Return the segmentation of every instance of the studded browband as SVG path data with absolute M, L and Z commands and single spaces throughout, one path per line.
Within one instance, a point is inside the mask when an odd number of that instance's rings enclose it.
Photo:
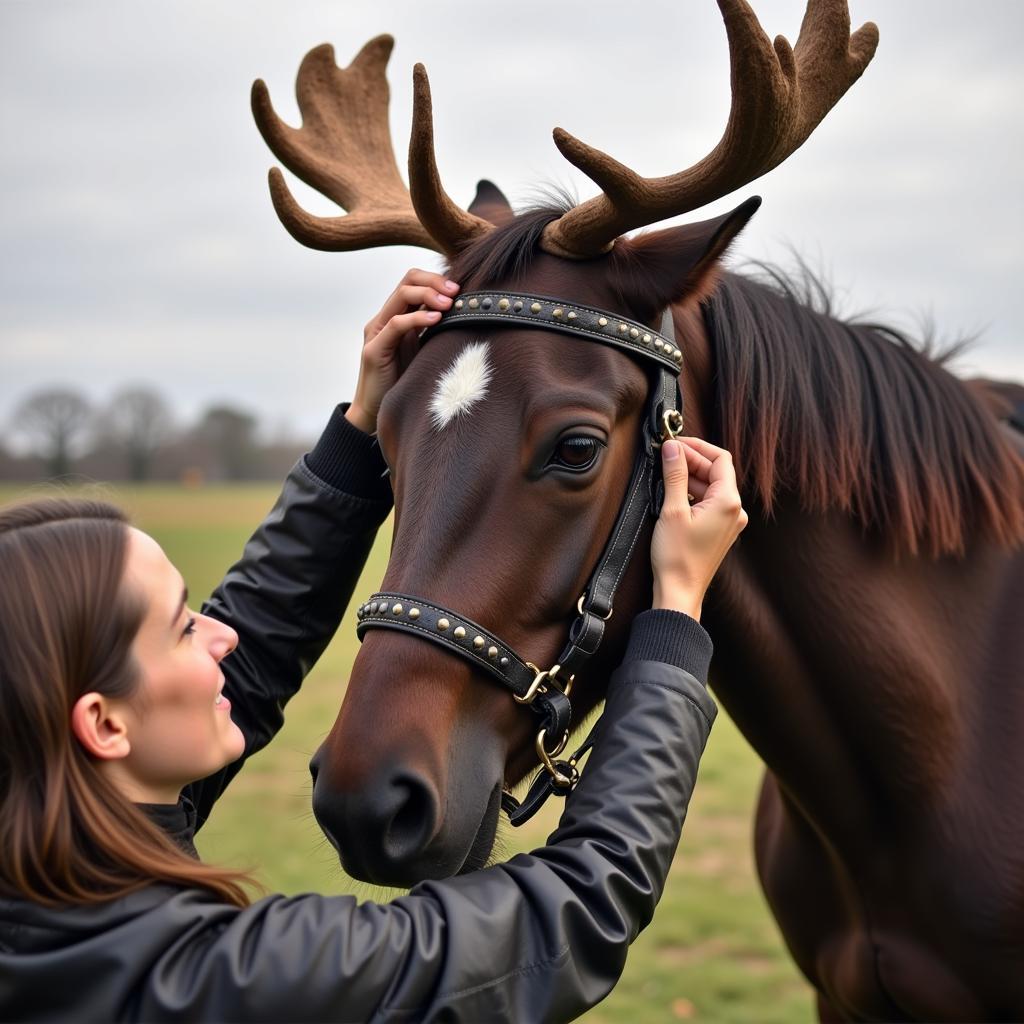
M 567 645 L 555 665 L 543 670 L 520 657 L 497 636 L 467 617 L 434 602 L 398 592 L 378 592 L 357 609 L 357 634 L 361 640 L 368 628 L 396 629 L 430 641 L 466 659 L 508 687 L 516 701 L 530 707 L 541 719 L 535 745 L 542 767 L 521 803 L 505 792 L 501 801 L 514 827 L 528 820 L 550 794 L 565 796 L 578 782 L 577 763 L 592 743 L 593 731 L 569 759 L 558 760 L 567 743 L 571 725 L 570 691 L 577 674 L 598 649 L 613 608 L 614 597 L 649 514 L 660 509 L 657 450 L 664 439 L 677 435 L 682 427 L 681 398 L 678 384 L 682 355 L 675 343 L 670 309 L 665 311 L 660 332 L 629 318 L 589 306 L 514 292 L 485 291 L 464 293 L 421 338 L 425 341 L 440 331 L 467 323 L 494 322 L 517 324 L 574 335 L 622 349 L 656 364 L 658 372 L 649 394 L 641 444 L 622 507 L 608 542 L 577 605 L 578 616 L 571 626 Z
M 680 372 L 682 353 L 675 345 L 670 321 L 668 336 L 627 317 L 583 304 L 571 303 L 549 297 L 502 291 L 466 292 L 454 302 L 452 308 L 441 315 L 443 320 L 424 331 L 423 341 L 442 330 L 467 322 L 501 322 L 509 324 L 524 324 L 587 338 L 628 351 L 659 363 L 676 375 Z

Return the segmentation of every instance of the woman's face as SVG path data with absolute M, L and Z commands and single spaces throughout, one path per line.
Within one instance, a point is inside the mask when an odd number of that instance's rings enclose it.
M 145 616 L 132 648 L 141 671 L 140 687 L 123 709 L 130 751 L 120 762 L 118 772 L 133 799 L 140 802 L 176 802 L 183 786 L 217 771 L 243 754 L 244 737 L 230 715 L 231 702 L 222 693 L 224 682 L 220 661 L 237 646 L 237 632 L 217 620 L 189 611 L 183 579 L 153 538 L 131 528 L 124 582 L 145 601 Z

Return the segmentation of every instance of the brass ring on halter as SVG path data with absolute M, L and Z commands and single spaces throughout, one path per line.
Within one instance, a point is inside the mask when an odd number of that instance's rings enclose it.
M 681 412 L 676 409 L 668 409 L 663 412 L 662 417 L 662 434 L 661 438 L 662 442 L 675 438 L 683 431 L 683 417 Z
M 583 604 L 586 597 L 586 591 L 580 597 L 577 604 L 577 610 L 580 615 L 584 614 Z M 612 617 L 614 609 L 612 607 L 606 615 L 599 617 L 606 622 Z
M 567 730 L 553 751 L 547 751 L 544 745 L 546 730 L 541 728 L 536 738 L 535 745 L 537 754 L 545 769 L 552 777 L 556 784 L 564 787 L 572 784 L 573 779 L 565 774 L 554 764 L 553 759 L 563 752 L 568 742 L 569 734 Z

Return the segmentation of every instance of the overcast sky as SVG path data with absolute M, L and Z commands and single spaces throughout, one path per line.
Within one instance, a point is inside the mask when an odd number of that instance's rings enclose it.
M 336 401 L 351 396 L 364 324 L 408 265 L 438 266 L 435 254 L 403 247 L 335 255 L 305 250 L 280 227 L 267 196 L 266 171 L 275 162 L 253 125 L 247 98 L 254 77 L 266 79 L 279 114 L 297 124 L 293 81 L 301 56 L 316 43 L 331 42 L 342 65 L 374 34 L 391 31 L 398 41 L 389 67 L 393 136 L 401 164 L 407 144 L 413 62 L 424 60 L 432 79 L 439 164 L 449 193 L 468 204 L 478 177 L 491 177 L 519 204 L 544 183 L 567 185 L 584 199 L 595 189 L 560 157 L 549 136 L 557 124 L 649 175 L 667 174 L 694 163 L 716 144 L 727 116 L 729 81 L 724 33 L 714 0 L 636 0 L 615 6 L 580 0 L 453 3 L 394 0 L 270 3 L 0 0 L 0 255 L 0 427 L 21 398 L 44 385 L 69 384 L 101 403 L 122 385 L 143 382 L 161 389 L 184 419 L 216 399 L 251 406 L 273 426 L 314 433 Z M 1024 5 L 1013 0 L 974 0 L 970 5 L 918 0 L 851 0 L 853 21 L 876 20 L 882 40 L 873 64 L 801 150 L 779 168 L 695 218 L 718 212 L 757 192 L 765 203 L 736 246 L 735 257 L 787 260 L 790 247 L 831 278 L 847 312 L 870 310 L 904 328 L 931 317 L 944 337 L 981 333 L 981 340 L 960 365 L 964 371 L 1024 379 L 1024 267 L 1020 238 L 1024 225 L 1022 124 Z M 802 0 L 753 0 L 767 32 L 797 38 Z M 339 212 L 292 178 L 294 193 L 315 213 Z

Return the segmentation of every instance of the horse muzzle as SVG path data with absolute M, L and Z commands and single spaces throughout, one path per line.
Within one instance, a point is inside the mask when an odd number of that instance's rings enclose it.
M 356 669 L 339 721 L 309 763 L 313 782 L 312 807 L 317 822 L 337 852 L 344 871 L 358 879 L 383 886 L 408 887 L 422 880 L 447 877 L 483 866 L 490 856 L 498 824 L 505 767 L 505 743 L 487 723 L 462 714 L 454 696 L 438 691 L 428 706 L 417 700 L 395 701 L 384 708 L 373 696 L 397 693 L 395 679 L 381 676 L 380 661 L 369 659 Z M 423 662 L 421 646 L 403 637 L 378 638 L 386 644 L 410 645 Z M 409 686 L 411 673 L 403 678 Z

